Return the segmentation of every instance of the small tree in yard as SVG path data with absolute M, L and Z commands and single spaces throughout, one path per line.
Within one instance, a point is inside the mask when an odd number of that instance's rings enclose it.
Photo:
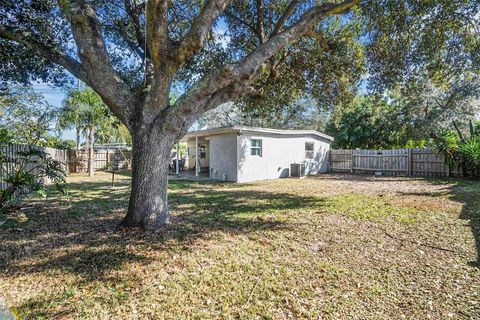
M 40 94 L 33 93 L 28 87 L 11 87 L 0 91 L 0 130 L 3 134 L 0 133 L 0 142 L 43 146 L 47 145 L 52 136 L 50 128 L 50 123 L 55 119 L 55 111 L 43 98 Z
M 65 100 L 63 108 L 60 111 L 59 117 L 57 121 L 57 126 L 59 131 L 67 129 L 75 129 L 75 146 L 78 151 L 80 147 L 80 142 L 82 130 L 82 125 L 81 118 L 80 109 L 75 106 L 71 98 Z
M 52 0 L 20 1 L 1 1 L 0 46 L 1 76 L 4 81 L 28 82 L 34 78 L 60 84 L 65 78 L 63 68 L 84 82 L 101 96 L 102 100 L 130 131 L 133 141 L 132 186 L 129 207 L 122 225 L 153 230 L 168 222 L 167 187 L 168 160 L 172 146 L 203 113 L 226 102 L 249 96 L 262 97 L 273 100 L 309 91 L 320 98 L 329 97 L 354 87 L 367 66 L 373 84 L 385 87 L 408 78 L 413 71 L 425 67 L 433 77 L 447 66 L 461 69 L 479 60 L 472 56 L 478 53 L 475 31 L 472 26 L 478 5 L 475 1 L 349 0 L 338 2 L 311 1 L 217 0 L 188 1 L 184 0 L 128 0 L 122 1 Z M 173 104 L 169 100 L 172 89 L 183 93 Z
M 60 111 L 58 122 L 60 128 L 75 128 L 77 136 L 77 149 L 79 141 L 79 132 L 86 132 L 88 152 L 88 170 L 89 176 L 94 176 L 94 150 L 95 136 L 97 132 L 109 125 L 112 125 L 112 116 L 108 108 L 103 102 L 98 94 L 91 89 L 88 88 L 80 91 L 71 91 L 68 95 L 64 102 L 64 106 Z

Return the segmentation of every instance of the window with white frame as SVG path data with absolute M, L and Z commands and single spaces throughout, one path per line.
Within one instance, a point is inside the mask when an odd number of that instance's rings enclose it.
M 305 158 L 308 159 L 313 159 L 314 157 L 314 143 L 312 142 L 305 142 Z
M 254 156 L 262 156 L 262 140 L 260 139 L 251 139 L 251 155 Z

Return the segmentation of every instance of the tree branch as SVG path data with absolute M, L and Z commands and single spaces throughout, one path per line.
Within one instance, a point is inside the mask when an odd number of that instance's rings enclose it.
M 312 28 L 312 29 L 305 33 L 306 38 L 307 37 L 310 37 L 316 40 L 317 40 L 321 47 L 324 51 L 330 51 L 330 47 L 327 42 L 323 34 L 323 32 L 319 31 L 316 30 Z
M 214 22 L 217 18 L 227 7 L 231 0 L 207 0 L 207 1 L 199 15 L 194 20 L 190 29 L 181 41 L 178 49 L 176 53 L 176 68 L 178 68 L 191 58 L 203 48 L 206 38 Z
M 148 2 L 147 15 L 147 41 L 151 55 L 152 62 L 156 70 L 160 70 L 160 72 L 165 72 L 167 64 L 167 53 L 169 48 L 170 42 L 168 31 L 168 6 L 169 1 L 165 0 L 152 0 Z
M 110 28 L 119 34 L 123 39 L 130 50 L 134 53 L 136 53 L 139 58 L 143 60 L 145 58 L 144 51 L 143 52 L 144 45 L 140 46 L 137 44 L 136 39 L 131 39 L 131 38 L 128 33 L 125 29 L 126 26 L 120 24 L 122 23 L 120 22 L 116 24 L 107 25 L 103 25 Z
M 224 14 L 229 17 L 250 29 L 253 34 L 257 34 L 257 31 L 255 27 L 251 24 L 246 21 L 246 20 L 239 17 L 228 10 L 226 10 L 225 9 Z
M 132 2 L 131 0 L 124 0 L 124 3 L 126 11 L 133 25 L 135 32 L 135 37 L 137 41 L 139 47 L 140 47 L 144 48 L 145 44 L 145 40 L 142 27 L 140 23 L 140 20 L 138 12 L 138 7 L 140 6 L 135 6 Z M 144 3 L 141 5 L 143 6 L 146 4 Z
M 0 38 L 1 38 L 17 42 L 34 51 L 43 58 L 59 65 L 63 67 L 76 77 L 87 83 L 87 77 L 81 65 L 78 61 L 51 45 L 47 45 L 37 41 L 35 37 L 31 32 L 2 25 L 0 25 Z
M 287 29 L 271 38 L 259 46 L 252 52 L 236 65 L 229 65 L 218 71 L 205 77 L 188 92 L 179 98 L 171 110 L 181 116 L 193 113 L 198 115 L 215 107 L 233 97 L 238 97 L 250 88 L 250 84 L 262 73 L 265 62 L 277 52 L 287 46 L 293 41 L 303 36 L 315 25 L 328 15 L 344 13 L 359 2 L 359 0 L 347 0 L 338 4 L 326 3 L 312 8 L 302 15 L 302 17 L 297 22 Z
M 274 36 L 280 32 L 288 18 L 292 15 L 296 8 L 299 2 L 299 0 L 292 0 L 285 11 L 279 19 L 274 28 L 274 29 L 270 35 L 270 37 Z
M 263 0 L 256 0 L 257 14 L 257 36 L 258 34 L 260 44 L 264 43 L 266 39 L 265 38 L 264 19 L 264 5 Z
M 87 83 L 101 96 L 103 100 L 111 110 L 126 126 L 131 128 L 131 117 L 133 112 L 133 108 L 139 103 L 128 87 L 111 65 L 110 59 L 106 49 L 102 34 L 101 26 L 95 11 L 87 2 L 80 0 L 69 2 L 65 0 L 60 2 L 60 6 L 69 20 L 74 38 L 82 65 L 87 77 Z
M 257 34 L 257 29 L 254 28 L 256 27 L 246 21 L 245 19 L 239 17 L 229 10 L 225 10 L 224 13 L 226 16 L 234 20 L 248 28 L 253 34 Z

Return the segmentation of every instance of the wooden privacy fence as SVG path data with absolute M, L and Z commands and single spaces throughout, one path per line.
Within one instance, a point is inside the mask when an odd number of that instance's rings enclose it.
M 331 172 L 370 173 L 372 174 L 378 172 L 384 175 L 424 176 L 429 177 L 433 176 L 456 177 L 461 176 L 461 171 L 457 168 L 452 170 L 445 162 L 444 156 L 428 148 L 414 148 L 410 149 L 378 150 L 350 150 L 340 149 L 330 150 L 329 167 Z
M 125 151 L 117 149 L 111 150 L 95 150 L 93 159 L 94 170 L 102 170 L 107 168 L 109 164 L 116 163 L 119 169 L 126 169 L 130 168 L 132 155 L 131 151 Z M 69 150 L 69 173 L 78 173 L 87 172 L 88 168 L 88 150 Z
M 60 150 L 52 148 L 26 145 L 0 143 L 0 153 L 4 155 L 5 159 L 10 159 L 14 161 L 0 162 L 0 166 L 3 168 L 2 173 L 4 174 L 0 174 L 0 190 L 5 190 L 8 185 L 4 180 L 6 176 L 13 174 L 17 168 L 18 164 L 14 162 L 20 158 L 19 152 L 25 152 L 29 151 L 33 148 L 37 150 L 40 150 L 46 153 L 52 158 L 62 162 L 64 166 L 64 170 L 68 170 L 68 154 L 67 150 Z M 35 171 L 34 167 L 33 169 L 34 164 L 29 164 L 31 165 L 27 165 L 26 170 L 31 170 Z M 19 190 L 15 196 L 22 193 L 28 192 L 27 188 L 26 189 Z M 48 179 L 44 177 L 42 183 L 49 183 Z
M 61 150 L 53 148 L 14 144 L 4 144 L 0 143 L 0 152 L 7 161 L 2 162 L 0 157 L 0 168 L 3 168 L 0 177 L 0 190 L 5 190 L 9 185 L 4 181 L 5 177 L 10 175 L 16 171 L 20 157 L 19 153 L 30 151 L 32 148 L 43 151 L 49 155 L 50 157 L 59 161 L 63 164 L 63 168 L 66 172 L 73 173 L 86 172 L 88 167 L 88 151 L 78 150 Z M 132 156 L 131 151 L 111 150 L 97 150 L 94 154 L 94 170 L 106 169 L 108 164 L 114 164 L 117 169 L 127 169 L 130 165 Z M 30 192 L 26 187 L 16 191 L 13 197 L 16 198 L 20 195 Z M 33 163 L 26 166 L 25 170 L 36 170 Z M 43 183 L 49 183 L 48 178 L 43 177 Z
M 25 152 L 33 148 L 41 150 L 45 152 L 51 157 L 63 163 L 64 165 L 64 170 L 69 173 L 77 173 L 86 172 L 88 167 L 88 150 L 61 150 L 53 148 L 14 144 L 0 144 L 0 152 L 4 155 L 6 159 L 18 159 L 19 155 L 18 152 Z M 96 150 L 94 153 L 94 169 L 99 170 L 106 169 L 109 164 L 115 163 L 118 169 L 128 169 L 131 164 L 132 151 L 125 151 L 117 149 L 115 150 Z M 10 174 L 14 172 L 16 164 L 12 162 L 4 163 L 0 163 L 0 165 Z M 3 175 L 0 175 L 0 190 L 4 190 L 8 186 L 4 181 Z

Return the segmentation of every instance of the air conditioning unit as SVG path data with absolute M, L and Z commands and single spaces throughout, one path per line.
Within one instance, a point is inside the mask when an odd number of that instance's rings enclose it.
M 301 163 L 292 163 L 290 166 L 290 176 L 293 177 L 300 177 L 300 178 L 305 176 L 306 167 L 305 164 Z

